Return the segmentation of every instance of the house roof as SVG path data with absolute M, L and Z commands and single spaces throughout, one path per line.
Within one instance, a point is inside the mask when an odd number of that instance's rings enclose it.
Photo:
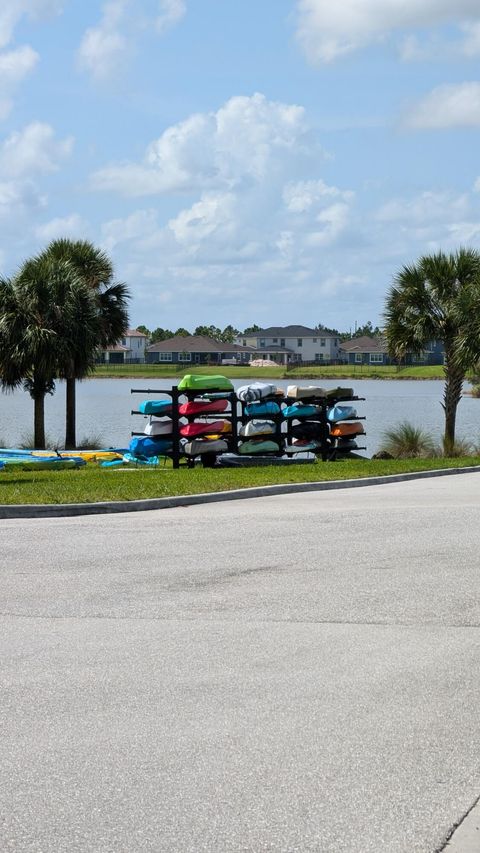
M 130 352 L 129 348 L 120 344 L 118 344 L 111 346 L 107 347 L 102 351 L 106 352 Z
M 127 337 L 141 337 L 146 339 L 148 337 L 143 333 L 136 329 L 128 329 L 124 336 Z
M 268 345 L 262 346 L 251 347 L 248 349 L 253 349 L 256 353 L 263 352 L 261 353 L 267 352 L 284 353 L 293 354 L 294 351 L 290 348 L 280 346 L 275 344 L 271 345 L 267 344 Z
M 147 348 L 147 352 L 193 352 L 204 353 L 251 352 L 256 351 L 251 347 L 245 347 L 238 345 L 215 340 L 204 336 L 176 336 L 160 342 L 156 342 Z
M 340 344 L 340 349 L 348 353 L 352 352 L 365 353 L 375 352 L 380 353 L 384 353 L 388 352 L 388 348 L 384 339 L 380 338 L 373 338 L 366 336 L 353 338 Z
M 314 329 L 300 325 L 290 325 L 283 327 L 276 327 L 274 326 L 261 329 L 255 332 L 238 334 L 237 338 L 268 337 L 316 337 L 338 337 L 338 333 L 325 329 Z

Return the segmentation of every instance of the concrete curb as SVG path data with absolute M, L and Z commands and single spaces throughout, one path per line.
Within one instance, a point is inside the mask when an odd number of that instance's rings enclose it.
M 29 518 L 62 517 L 156 510 L 176 507 L 260 497 L 361 487 L 467 473 L 480 473 L 480 466 L 471 466 L 463 468 L 439 469 L 435 470 L 349 480 L 306 482 L 308 483 L 282 484 L 218 492 L 131 501 L 103 502 L 78 504 L 52 504 L 0 505 L 0 519 L 22 519 Z

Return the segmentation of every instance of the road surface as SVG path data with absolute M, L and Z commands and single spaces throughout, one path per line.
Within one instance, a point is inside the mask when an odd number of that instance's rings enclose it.
M 111 516 L 0 522 L 1 559 L 0 850 L 18 853 L 202 853 L 321 851 L 331 853 L 434 853 L 480 795 L 480 666 L 479 475 L 467 474 L 455 477 Z

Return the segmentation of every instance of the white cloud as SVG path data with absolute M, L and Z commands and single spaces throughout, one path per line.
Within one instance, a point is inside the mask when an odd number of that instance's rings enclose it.
M 327 0 L 297 0 L 297 37 L 311 63 L 326 63 L 376 42 L 382 41 L 397 33 L 403 36 L 417 29 L 429 30 L 453 23 L 460 27 L 469 27 L 480 19 L 480 7 L 477 0 L 401 0 L 344 0 L 338 3 Z
M 130 48 L 127 37 L 121 33 L 121 27 L 124 21 L 128 0 L 112 0 L 104 5 L 102 18 L 98 26 L 87 30 L 84 35 L 79 48 L 78 55 L 79 64 L 81 68 L 90 72 L 96 79 L 105 79 L 113 75 L 119 68 Z
M 2 0 L 0 7 L 0 48 L 9 44 L 13 37 L 15 28 L 22 18 L 26 16 L 32 20 L 42 19 L 51 15 L 60 13 L 64 5 L 62 0 Z
M 92 176 L 92 186 L 97 189 L 120 192 L 125 195 L 137 196 L 204 189 L 228 189 L 274 177 L 272 173 L 282 172 L 287 162 L 292 169 L 301 159 L 319 157 L 322 151 L 313 141 L 305 120 L 303 107 L 268 101 L 261 93 L 250 97 L 233 97 L 215 113 L 197 114 L 169 128 L 156 140 L 149 145 L 142 163 L 128 163 L 105 167 Z
M 186 5 L 185 0 L 160 0 L 158 16 L 156 20 L 156 27 L 158 32 L 162 34 L 177 24 L 186 15 Z
M 334 276 L 332 254 L 342 243 L 351 224 L 354 193 L 328 184 L 317 175 L 324 153 L 300 106 L 269 101 L 262 95 L 230 98 L 216 113 L 194 115 L 164 131 L 148 148 L 142 162 L 108 167 L 92 177 L 93 186 L 131 196 L 161 196 L 158 212 L 154 206 L 136 210 L 125 218 L 106 221 L 101 232 L 104 245 L 135 268 L 137 281 L 173 282 L 177 310 L 195 311 L 192 296 L 201 284 L 203 298 L 233 304 L 236 300 L 252 306 L 265 286 L 272 299 L 287 303 L 287 291 L 294 294 L 298 287 L 316 298 L 321 291 L 318 269 L 325 278 Z M 166 206 L 164 196 L 178 206 L 175 213 L 162 220 L 160 213 Z M 162 287 L 158 283 L 158 292 L 149 285 L 150 297 L 165 305 Z M 194 195 L 187 205 L 179 202 L 178 193 Z M 265 284 L 275 280 L 273 291 Z
M 7 52 L 0 53 L 0 119 L 5 118 L 11 110 L 12 104 L 12 96 L 16 88 L 19 84 L 33 69 L 38 61 L 38 55 L 30 46 L 23 46 Z
M 54 239 L 64 237 L 68 237 L 84 239 L 89 227 L 85 220 L 77 214 L 72 214 L 68 216 L 54 218 L 37 226 L 34 233 L 38 239 L 47 243 Z
M 148 239 L 159 230 L 157 212 L 154 210 L 140 210 L 135 212 L 123 219 L 118 218 L 105 222 L 102 227 L 102 244 L 107 251 L 111 252 L 117 245 L 142 238 Z
M 456 127 L 478 127 L 480 123 L 480 82 L 471 81 L 452 85 L 447 84 L 436 87 L 416 104 L 411 107 L 404 117 L 404 125 L 413 129 L 440 129 Z
M 73 144 L 73 138 L 57 140 L 53 129 L 49 124 L 38 122 L 32 122 L 21 131 L 14 132 L 0 144 L 0 177 L 11 179 L 21 179 L 54 172 L 60 167 L 62 161 L 70 154 Z
M 78 53 L 79 67 L 88 72 L 97 80 L 107 80 L 116 76 L 123 71 L 131 56 L 135 51 L 138 41 L 142 34 L 152 28 L 162 35 L 176 25 L 184 16 L 186 12 L 185 0 L 159 0 L 158 13 L 154 16 L 146 10 L 146 4 L 140 0 L 110 0 L 102 6 L 102 16 L 98 25 L 87 29 L 81 41 Z

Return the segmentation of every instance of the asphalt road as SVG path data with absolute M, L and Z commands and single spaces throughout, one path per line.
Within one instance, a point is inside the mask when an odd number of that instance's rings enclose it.
M 434 853 L 480 794 L 480 619 L 479 516 L 480 476 L 468 474 L 456 477 L 112 516 L 0 522 L 1 550 L 0 850 L 18 853 L 144 853 L 201 853 L 320 851 L 324 853 Z

